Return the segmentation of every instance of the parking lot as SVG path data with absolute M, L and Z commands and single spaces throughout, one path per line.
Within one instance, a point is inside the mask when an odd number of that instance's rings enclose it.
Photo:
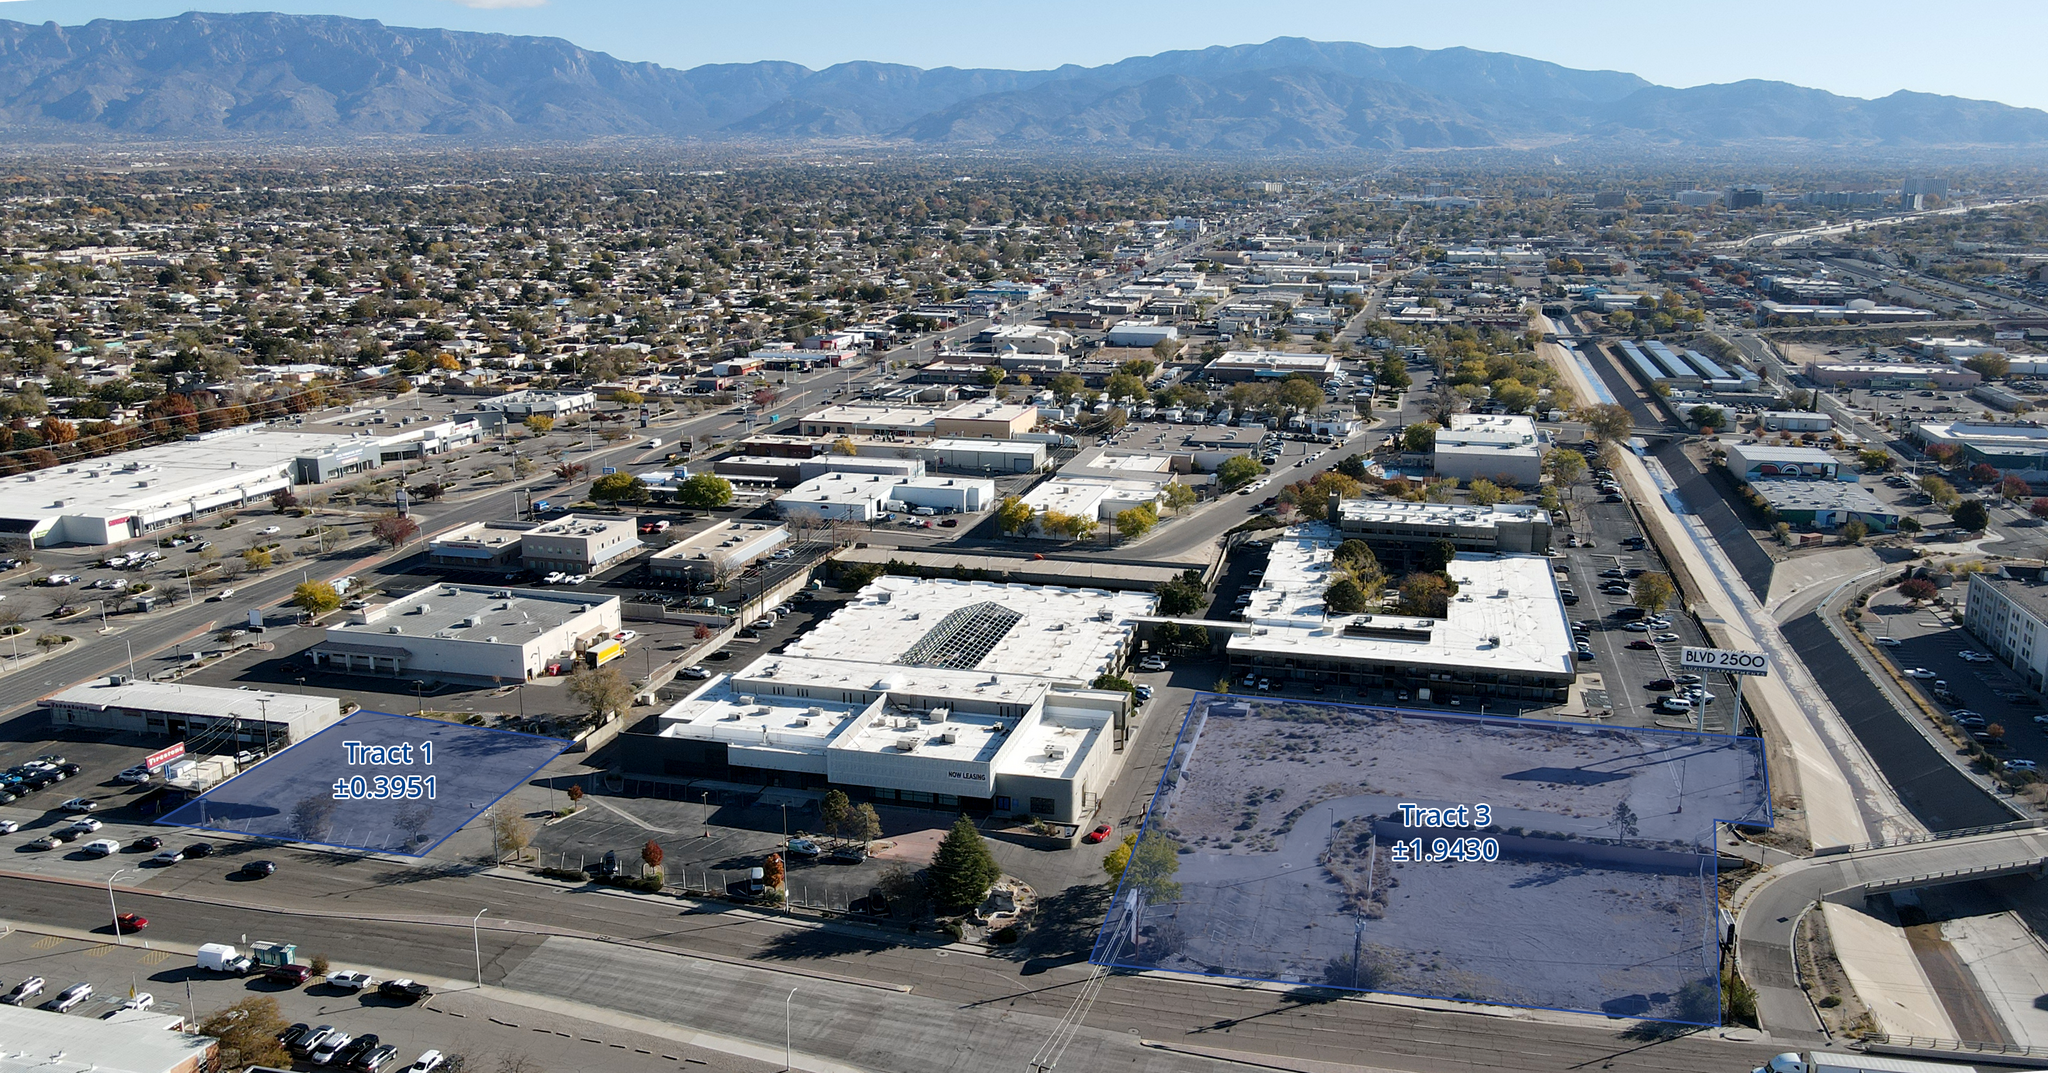
M 636 1033 L 612 1024 L 599 1024 L 521 1004 L 507 1004 L 457 984 L 422 1003 L 408 1004 L 320 984 L 294 988 L 269 983 L 258 977 L 241 978 L 197 971 L 189 948 L 165 949 L 146 942 L 147 932 L 118 945 L 26 931 L 0 934 L 0 982 L 11 988 L 30 976 L 45 980 L 44 999 L 80 982 L 92 986 L 93 996 L 64 1016 L 98 1018 L 140 994 L 150 995 L 152 1011 L 201 1018 L 232 1003 L 259 996 L 275 999 L 286 1024 L 329 1025 L 355 1036 L 372 1033 L 398 1050 L 383 1073 L 403 1071 L 426 1049 L 464 1057 L 468 1069 L 499 1068 L 499 1063 L 523 1056 L 526 1069 L 640 1072 L 652 1068 L 743 1070 L 779 1068 Z M 378 978 L 389 978 L 375 967 L 336 963 L 334 969 L 365 968 Z M 298 1059 L 293 1069 L 331 1069 Z
M 1880 650 L 1935 709 L 1948 713 L 2004 762 L 2048 763 L 2048 728 L 2035 720 L 2048 718 L 2037 695 L 2025 686 L 2015 673 L 1994 658 L 1964 659 L 1963 652 L 1982 652 L 1985 647 L 1959 626 L 1953 625 L 1932 609 L 1910 605 L 1889 588 L 1874 595 L 1867 608 L 1876 621 L 1870 630 Z

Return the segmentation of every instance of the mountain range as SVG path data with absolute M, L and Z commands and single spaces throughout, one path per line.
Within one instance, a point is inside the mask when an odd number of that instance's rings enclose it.
M 1100 66 L 1023 71 L 847 62 L 820 70 L 778 61 L 673 68 L 625 61 L 557 39 L 397 27 L 335 16 L 190 13 L 159 20 L 98 20 L 79 27 L 0 21 L 0 132 L 17 141 L 131 140 L 166 142 L 266 139 L 320 142 L 396 136 L 491 142 L 577 141 L 605 137 L 827 141 L 958 147 L 1248 152 L 1508 147 L 1578 143 L 1681 147 L 1760 145 L 1829 147 L 2048 146 L 2048 111 L 1907 91 L 1870 101 L 1768 80 L 1672 89 L 1621 72 L 1580 70 L 1523 57 L 1458 48 L 1432 50 L 1281 38 L 1259 44 L 1160 53 Z

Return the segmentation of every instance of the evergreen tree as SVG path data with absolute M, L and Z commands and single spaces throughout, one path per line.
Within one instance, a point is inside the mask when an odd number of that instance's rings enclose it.
M 928 871 L 929 884 L 935 900 L 943 907 L 951 909 L 970 907 L 979 903 L 1001 874 L 1001 870 L 971 820 L 962 815 L 956 822 L 938 847 Z

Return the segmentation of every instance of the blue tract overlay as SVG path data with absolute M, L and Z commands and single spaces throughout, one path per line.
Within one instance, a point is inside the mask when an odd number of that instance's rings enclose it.
M 1715 820 L 1769 826 L 1771 809 L 1762 747 L 1758 738 L 1469 716 L 1281 699 L 1200 694 L 1192 704 L 1093 952 L 1094 964 L 1714 1025 L 1720 1016 Z
M 359 711 L 305 741 L 292 746 L 165 815 L 159 823 L 294 842 L 422 857 L 562 752 L 568 744 L 557 739 L 379 712 Z

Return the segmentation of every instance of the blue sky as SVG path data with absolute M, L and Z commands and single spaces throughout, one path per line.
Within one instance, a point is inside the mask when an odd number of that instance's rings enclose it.
M 1576 67 L 1624 70 L 1672 87 L 1766 77 L 1869 98 L 1908 88 L 2048 109 L 2048 83 L 2037 67 L 2040 42 L 2048 39 L 2048 3 L 2019 0 L 1753 2 L 1749 0 L 1695 0 L 1682 4 L 1537 4 L 1524 0 L 1467 0 L 1451 5 L 1355 0 L 1296 1 L 1010 0 L 1006 3 L 912 0 L 734 3 L 729 0 L 268 0 L 0 0 L 0 18 L 71 25 L 97 18 L 154 18 L 190 10 L 267 10 L 348 15 L 403 25 L 555 36 L 623 58 L 681 66 L 781 58 L 816 68 L 861 58 L 916 65 L 1044 68 L 1070 62 L 1091 65 L 1167 50 L 1254 42 L 1287 35 L 1389 46 L 1466 47 L 1525 55 Z

